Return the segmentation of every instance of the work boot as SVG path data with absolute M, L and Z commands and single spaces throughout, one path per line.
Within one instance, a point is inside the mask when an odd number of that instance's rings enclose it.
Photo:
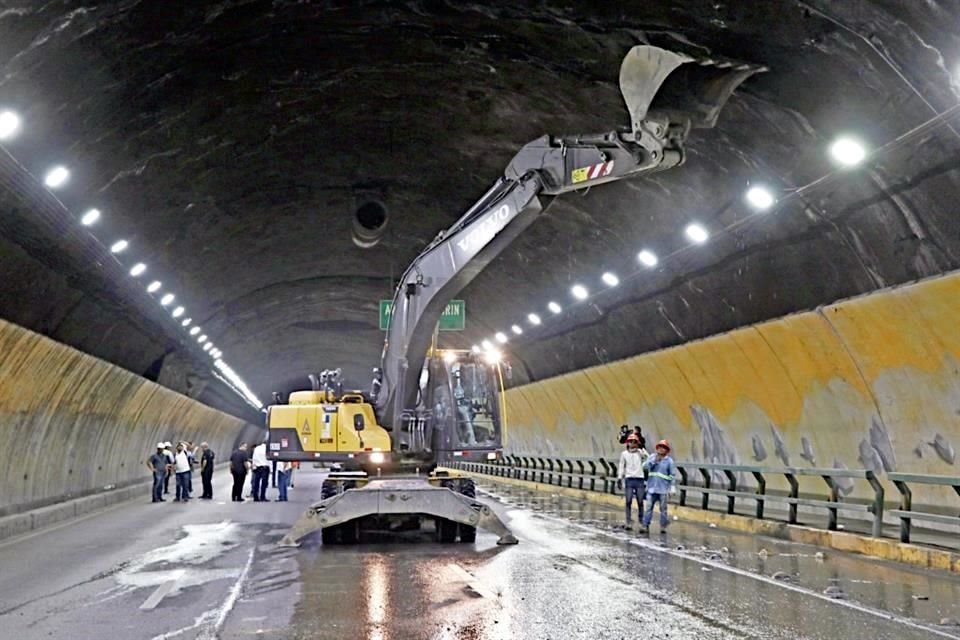
M 649 528 L 645 525 L 641 525 L 638 530 L 639 535 L 640 534 L 648 534 L 649 532 Z

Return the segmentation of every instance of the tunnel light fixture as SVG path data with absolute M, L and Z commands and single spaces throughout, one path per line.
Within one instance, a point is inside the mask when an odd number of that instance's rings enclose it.
M 147 269 L 147 266 L 143 263 L 136 263 L 130 270 L 130 275 L 134 277 L 138 277 L 144 273 Z
M 214 364 L 216 368 L 228 383 L 243 396 L 246 401 L 257 410 L 261 410 L 264 406 L 257 396 L 250 390 L 246 384 L 223 360 L 218 358 Z
M 202 344 L 206 342 L 208 338 L 207 334 L 203 334 L 198 337 L 197 342 Z
M 499 343 L 503 344 L 507 343 L 509 339 L 507 335 L 503 332 L 498 332 L 495 334 L 495 338 Z
M 645 266 L 649 268 L 655 267 L 658 263 L 658 258 L 656 254 L 649 250 L 645 249 L 639 252 L 637 257 L 639 262 Z
M 480 343 L 484 351 L 489 351 L 493 349 L 494 347 L 490 340 L 484 340 Z
M 53 189 L 59 188 L 65 185 L 69 179 L 70 175 L 69 170 L 62 166 L 55 166 L 48 171 L 45 176 L 44 182 L 47 187 Z
M 589 293 L 588 289 L 584 285 L 576 284 L 571 287 L 571 294 L 578 300 L 584 300 L 589 297 Z
M 471 350 L 473 353 L 478 354 L 482 352 L 482 350 L 480 346 L 475 344 L 471 346 Z
M 208 343 L 210 342 L 207 343 L 203 345 L 203 349 L 205 352 L 209 352 L 212 348 L 212 343 Z
M 550 301 L 547 306 L 548 310 L 554 314 L 558 314 L 562 312 L 562 307 L 554 301 Z
M 111 253 L 116 254 L 121 253 L 127 249 L 129 245 L 128 241 L 122 239 L 113 243 L 110 248 Z
M 611 272 L 605 272 L 602 276 L 602 281 L 609 287 L 617 287 L 620 281 L 617 275 Z
M 499 364 L 502 358 L 502 355 L 500 351 L 496 349 L 489 349 L 485 354 L 485 359 L 488 364 L 494 365 Z
M 197 335 L 199 332 L 200 334 L 201 328 L 198 326 L 194 326 L 189 332 L 190 335 L 193 336 Z
M 160 303 L 163 306 L 167 306 L 171 304 L 175 299 L 175 295 L 171 293 L 167 293 L 161 298 Z
M 542 322 L 541 318 L 538 314 L 534 313 L 530 313 L 527 317 L 528 321 L 531 325 L 536 326 L 540 325 Z
M 178 318 L 184 314 L 185 310 L 186 309 L 182 306 L 177 306 L 172 312 L 172 317 L 177 318 Z
M 158 281 L 154 281 L 149 284 L 146 291 L 149 293 L 154 293 L 159 290 L 162 286 L 162 282 Z
M 767 210 L 776 203 L 776 199 L 771 191 L 767 187 L 760 185 L 749 187 L 745 195 L 745 200 L 750 206 L 756 210 L 761 211 Z
M 831 145 L 829 150 L 832 158 L 839 165 L 846 168 L 851 168 L 860 165 L 865 159 L 867 154 L 866 149 L 862 143 L 852 137 L 842 136 L 834 141 Z
M 185 327 L 189 326 L 192 322 L 192 318 L 189 317 L 185 319 L 181 322 L 181 326 Z
M 516 335 L 521 335 L 523 334 L 523 330 L 519 325 L 515 324 L 511 326 L 511 331 Z
M 709 234 L 703 226 L 697 223 L 691 223 L 686 227 L 685 232 L 686 237 L 692 242 L 696 244 L 702 244 L 706 242 L 709 237 Z
M 9 110 L 0 111 L 0 140 L 5 140 L 10 139 L 18 132 L 21 123 L 19 116 L 14 112 Z
M 458 357 L 456 351 L 448 350 L 443 353 L 443 359 L 446 364 L 450 365 L 457 361 Z
M 101 216 L 100 210 L 93 208 L 84 213 L 80 220 L 82 225 L 87 226 L 91 226 L 97 222 Z

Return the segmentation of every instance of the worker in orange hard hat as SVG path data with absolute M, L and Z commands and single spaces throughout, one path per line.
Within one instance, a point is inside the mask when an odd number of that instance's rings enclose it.
M 625 527 L 630 528 L 632 524 L 632 501 L 636 498 L 638 513 L 638 519 L 643 517 L 643 499 L 645 492 L 645 485 L 643 465 L 649 455 L 640 445 L 639 438 L 631 432 L 626 439 L 626 449 L 621 453 L 618 465 L 618 486 L 624 488 L 625 504 Z
M 651 456 L 644 465 L 644 469 L 648 471 L 646 500 L 647 504 L 642 523 L 641 532 L 648 532 L 652 521 L 654 504 L 659 504 L 661 534 L 665 531 L 669 523 L 667 503 L 668 495 L 671 491 L 675 482 L 676 468 L 673 460 L 670 456 L 671 448 L 667 440 L 661 440 L 655 445 L 656 454 Z

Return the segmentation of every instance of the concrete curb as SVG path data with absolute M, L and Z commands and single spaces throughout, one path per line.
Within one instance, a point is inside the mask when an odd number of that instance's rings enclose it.
M 759 520 L 739 515 L 733 515 L 678 506 L 671 503 L 671 511 L 681 519 L 690 522 L 715 525 L 719 528 L 765 536 L 862 555 L 928 569 L 934 569 L 960 574 L 960 553 L 883 538 L 874 538 L 854 533 L 816 529 L 809 527 L 768 520 Z M 470 474 L 479 480 L 519 486 L 539 492 L 565 495 L 619 507 L 623 506 L 623 498 L 619 496 L 503 477 L 488 476 L 481 474 Z
M 112 505 L 148 495 L 152 481 L 148 481 L 100 493 L 58 503 L 29 511 L 0 518 L 0 541 L 21 535 L 100 510 Z

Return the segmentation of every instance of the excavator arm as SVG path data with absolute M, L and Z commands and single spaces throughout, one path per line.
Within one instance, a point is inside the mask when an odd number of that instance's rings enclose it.
M 631 127 L 598 134 L 538 138 L 522 148 L 511 161 L 502 176 L 454 225 L 442 232 L 425 248 L 404 273 L 394 295 L 390 326 L 386 336 L 380 368 L 375 372 L 374 390 L 379 423 L 394 431 L 395 450 L 419 451 L 430 447 L 431 436 L 408 426 L 419 418 L 418 399 L 419 381 L 432 336 L 445 306 L 527 228 L 542 213 L 554 197 L 572 191 L 680 166 L 684 161 L 684 144 L 691 127 L 713 127 L 719 112 L 736 87 L 761 67 L 726 61 L 700 60 L 652 46 L 643 45 L 632 48 L 621 65 L 620 87 L 631 116 Z

